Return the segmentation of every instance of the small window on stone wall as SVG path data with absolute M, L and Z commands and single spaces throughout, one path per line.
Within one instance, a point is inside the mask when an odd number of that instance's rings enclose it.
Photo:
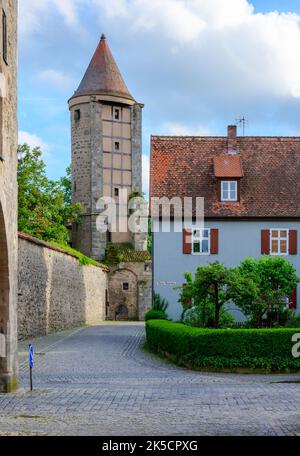
M 115 188 L 114 191 L 115 198 L 116 197 L 120 196 L 119 195 L 119 188 Z
M 80 120 L 81 114 L 80 110 L 78 109 L 74 111 L 74 120 L 77 122 Z
M 123 289 L 124 291 L 128 291 L 129 289 L 129 283 L 123 283 Z
M 114 108 L 114 119 L 116 120 L 120 120 L 120 109 L 116 108 Z
M 119 142 L 115 142 L 115 151 L 119 151 L 120 149 L 120 143 Z

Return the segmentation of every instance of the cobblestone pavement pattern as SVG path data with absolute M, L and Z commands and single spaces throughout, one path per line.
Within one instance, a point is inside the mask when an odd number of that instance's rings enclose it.
M 273 375 L 269 376 L 205 373 L 189 371 L 170 364 L 143 350 L 144 338 L 144 325 L 137 323 L 111 324 L 107 323 L 65 332 L 33 340 L 35 349 L 34 390 L 31 394 L 28 390 L 27 342 L 20 344 L 20 364 L 21 388 L 15 393 L 0 396 L 0 435 L 206 435 L 300 435 L 300 376 Z

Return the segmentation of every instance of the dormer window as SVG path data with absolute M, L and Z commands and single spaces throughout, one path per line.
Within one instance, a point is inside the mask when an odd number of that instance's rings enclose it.
M 221 181 L 221 201 L 227 202 L 231 202 L 238 201 L 238 182 L 236 181 Z

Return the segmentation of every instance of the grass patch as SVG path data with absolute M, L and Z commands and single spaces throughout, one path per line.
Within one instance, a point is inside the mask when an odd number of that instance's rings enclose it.
M 93 259 L 70 247 L 70 246 L 54 242 L 49 243 L 63 250 L 75 256 L 81 265 L 86 266 L 90 265 L 91 266 L 95 266 L 99 267 L 100 266 L 104 266 L 104 264 L 102 264 Z

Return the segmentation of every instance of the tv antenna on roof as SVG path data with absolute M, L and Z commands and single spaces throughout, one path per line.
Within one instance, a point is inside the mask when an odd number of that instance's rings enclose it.
M 237 120 L 236 118 L 236 122 L 239 127 L 242 127 L 243 131 L 243 136 L 245 136 L 245 129 L 246 127 L 249 123 L 248 119 L 244 116 L 240 116 Z

